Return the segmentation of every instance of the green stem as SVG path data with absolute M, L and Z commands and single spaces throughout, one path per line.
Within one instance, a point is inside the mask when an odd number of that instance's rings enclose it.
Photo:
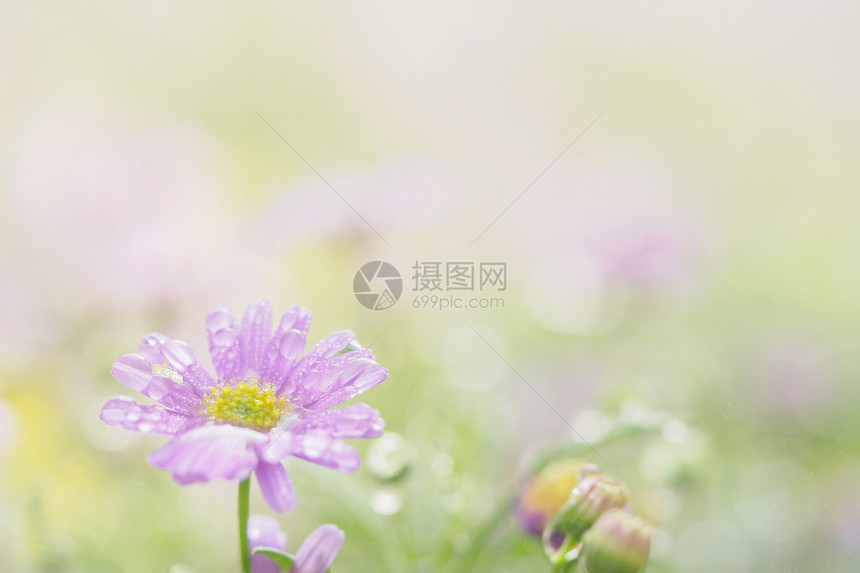
M 241 563 L 243 573 L 251 573 L 251 556 L 249 548 L 248 533 L 249 507 L 250 478 L 239 482 L 238 507 L 239 535 L 239 540 Z
M 576 545 L 577 541 L 570 536 L 566 536 L 562 545 L 553 557 L 554 563 L 550 573 L 556 573 L 560 571 L 564 571 L 575 559 L 568 561 L 565 558 L 568 552 L 570 552 Z

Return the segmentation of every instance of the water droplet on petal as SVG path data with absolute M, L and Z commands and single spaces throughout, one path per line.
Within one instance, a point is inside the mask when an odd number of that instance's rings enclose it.
M 233 325 L 233 317 L 229 312 L 223 311 L 211 312 L 206 323 L 211 330 L 220 330 L 228 328 Z
M 288 358 L 297 355 L 303 349 L 305 342 L 304 338 L 299 332 L 288 332 L 282 337 L 279 347 L 279 351 L 281 355 Z
M 212 342 L 219 346 L 231 346 L 235 342 L 236 336 L 234 332 L 227 330 L 220 330 L 212 336 Z

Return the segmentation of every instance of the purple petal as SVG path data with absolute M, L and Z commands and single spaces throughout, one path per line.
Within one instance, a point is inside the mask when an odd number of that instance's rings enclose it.
M 282 394 L 292 396 L 296 390 L 301 391 L 299 385 L 304 376 L 315 369 L 319 364 L 336 355 L 356 338 L 353 332 L 345 330 L 333 334 L 314 345 L 296 364 L 289 376 L 279 388 Z
M 260 461 L 255 471 L 262 494 L 272 509 L 279 512 L 292 511 L 295 507 L 296 500 L 295 491 L 288 473 L 284 466 L 281 462 L 271 463 Z
M 327 524 L 318 528 L 310 534 L 302 544 L 296 555 L 294 563 L 289 573 L 325 573 L 330 568 L 344 541 L 345 535 L 343 531 L 331 524 Z
M 234 317 L 225 305 L 211 310 L 207 316 L 206 322 L 209 342 L 210 353 L 217 375 L 226 380 L 240 376 L 245 367 L 239 341 L 239 332 L 236 327 Z
M 312 429 L 306 432 L 300 433 L 291 430 L 287 433 L 272 439 L 262 453 L 263 459 L 268 462 L 275 462 L 290 455 L 343 472 L 352 472 L 359 468 L 361 464 L 360 456 L 355 449 L 339 439 L 334 438 L 322 429 Z
M 277 520 L 269 516 L 255 515 L 249 517 L 247 534 L 251 551 L 260 547 L 272 548 L 282 551 L 286 550 L 287 535 L 281 530 Z M 281 569 L 279 565 L 264 555 L 258 554 L 252 556 L 252 573 L 280 573 Z
M 386 423 L 380 416 L 379 411 L 366 404 L 358 403 L 339 409 L 324 411 L 304 411 L 301 419 L 294 425 L 294 431 L 298 433 L 309 431 L 313 429 L 322 429 L 334 438 L 376 438 L 382 435 Z
M 283 315 L 279 325 L 264 351 L 262 368 L 260 374 L 262 380 L 269 382 L 279 387 L 291 372 L 296 360 L 304 350 L 311 319 L 311 312 L 306 308 L 296 305 Z
M 139 354 L 127 354 L 116 360 L 112 368 L 111 373 L 115 378 L 129 387 L 157 401 L 170 408 L 189 414 L 193 413 L 200 399 L 189 386 L 185 384 L 177 374 L 178 382 L 167 375 L 153 373 L 153 364 L 145 357 Z
M 151 333 L 144 337 L 144 338 L 138 349 L 137 354 L 141 355 L 151 364 L 161 364 L 165 360 L 159 349 L 159 345 L 169 342 L 170 340 L 167 336 L 157 333 Z
M 316 410 L 325 410 L 361 394 L 385 380 L 388 376 L 388 371 L 376 362 L 369 351 L 362 350 L 344 353 L 329 359 L 316 367 L 302 378 L 297 394 L 303 407 Z
M 243 318 L 240 339 L 240 346 L 242 350 L 243 361 L 247 369 L 251 369 L 254 373 L 261 374 L 263 362 L 263 352 L 271 337 L 272 321 L 272 312 L 271 305 L 266 301 L 259 301 L 250 304 Z M 244 375 L 245 371 L 239 374 Z
M 176 481 L 184 485 L 197 482 L 205 482 L 220 478 L 232 480 L 242 480 L 247 478 L 257 464 L 258 460 L 255 448 L 266 441 L 266 436 L 253 430 L 226 425 L 206 425 L 177 436 L 149 457 L 150 464 L 158 468 L 170 471 Z
M 287 534 L 281 530 L 278 522 L 274 517 L 256 514 L 249 516 L 248 527 L 248 536 L 250 549 L 252 550 L 258 547 L 267 547 L 276 549 L 280 551 L 285 551 L 287 544 Z
M 186 384 L 178 385 L 158 401 L 168 408 L 191 415 L 195 415 L 199 411 L 201 398 L 191 387 Z
M 198 363 L 193 351 L 187 343 L 179 340 L 172 340 L 157 334 L 151 334 L 144 338 L 144 344 L 152 348 L 137 352 L 149 360 L 154 359 L 153 349 L 158 351 L 162 359 L 152 362 L 157 364 L 167 360 L 171 368 L 180 374 L 183 380 L 200 395 L 205 395 L 214 384 L 214 378 Z
M 161 347 L 162 353 L 170 364 L 182 377 L 188 384 L 202 395 L 206 394 L 215 382 L 211 375 L 198 363 L 192 349 L 187 343 L 177 340 L 172 340 Z
M 167 393 L 169 389 L 163 387 L 157 383 L 153 384 L 153 364 L 138 354 L 126 354 L 115 361 L 110 373 L 118 380 L 130 388 L 156 400 L 159 399 Z
M 388 375 L 387 371 L 376 363 L 372 350 L 362 348 L 355 340 L 355 335 L 350 331 L 341 331 L 330 336 L 317 344 L 303 357 L 299 360 L 288 378 L 279 388 L 282 395 L 286 395 L 294 402 L 311 409 L 325 409 L 356 396 L 386 379 Z
M 174 435 L 183 428 L 189 419 L 187 415 L 177 413 L 166 410 L 160 406 L 154 405 L 142 405 L 130 398 L 121 396 L 108 400 L 102 408 L 99 418 L 110 425 L 142 433 Z
M 251 555 L 251 573 L 281 573 L 282 570 L 280 565 L 265 555 L 259 553 Z M 269 546 L 261 546 L 265 548 Z

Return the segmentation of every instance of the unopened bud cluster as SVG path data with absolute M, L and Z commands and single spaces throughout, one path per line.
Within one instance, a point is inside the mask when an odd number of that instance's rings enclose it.
M 561 507 L 547 520 L 542 532 L 542 537 L 547 554 L 559 571 L 571 571 L 578 561 L 587 573 L 637 573 L 642 570 L 648 558 L 653 529 L 642 519 L 633 515 L 626 507 L 629 499 L 629 491 L 623 483 L 605 474 L 596 466 L 589 464 L 581 467 L 576 484 Z M 542 479 L 539 473 L 535 481 Z
M 585 532 L 590 528 L 601 515 L 611 509 L 625 506 L 629 498 L 629 492 L 624 484 L 599 472 L 593 470 L 594 466 L 587 466 L 583 471 L 581 479 L 571 492 L 566 503 L 551 521 L 550 527 L 575 539 L 580 539 Z

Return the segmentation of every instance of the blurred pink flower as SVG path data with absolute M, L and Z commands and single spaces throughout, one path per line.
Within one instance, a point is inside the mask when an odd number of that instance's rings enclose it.
M 749 392 L 759 408 L 772 415 L 811 421 L 822 417 L 836 406 L 839 394 L 838 387 L 841 368 L 838 357 L 834 350 L 826 341 L 810 332 L 796 329 L 788 329 L 772 333 L 759 341 L 752 350 L 743 383 L 749 386 Z
M 548 173 L 536 189 L 523 198 L 520 215 L 511 214 L 533 233 L 525 233 L 527 242 L 559 255 L 574 254 L 596 260 L 605 279 L 625 288 L 642 289 L 660 287 L 681 279 L 688 273 L 700 240 L 695 231 L 700 225 L 672 199 L 665 188 L 669 183 L 661 180 L 647 169 L 638 174 L 634 168 L 623 171 L 603 167 L 592 166 L 576 168 L 558 168 Z
M 276 518 L 256 514 L 249 517 L 247 531 L 249 546 L 251 551 L 258 548 L 268 548 L 285 552 L 287 544 L 287 535 L 281 530 Z M 252 573 L 280 573 L 281 569 L 279 565 L 264 555 L 255 553 L 252 557 Z
M 547 327 L 562 331 L 580 333 L 592 330 L 602 322 L 614 319 L 629 296 L 676 295 L 685 293 L 693 283 L 702 257 L 704 225 L 673 200 L 665 188 L 669 184 L 657 178 L 648 169 L 623 171 L 597 166 L 567 167 L 556 165 L 537 181 L 486 234 L 482 242 L 504 244 L 510 258 L 515 260 L 527 291 L 527 302 L 534 317 Z
M 31 108 L 7 142 L 8 229 L 15 249 L 6 254 L 4 264 L 15 269 L 18 278 L 60 311 L 97 303 L 100 308 L 128 305 L 159 305 L 217 285 L 220 292 L 252 277 L 244 271 L 247 264 L 235 252 L 234 224 L 224 217 L 227 211 L 218 174 L 225 164 L 214 144 L 192 125 L 161 121 L 135 126 L 121 114 L 80 96 Z
M 0 253 L 0 363 L 5 364 L 18 365 L 41 356 L 45 347 L 55 342 L 57 335 L 56 329 L 52 327 L 51 313 L 44 301 L 39 299 L 34 290 L 34 285 L 11 265 L 1 259 L 4 253 Z
M 304 541 L 296 554 L 293 564 L 288 573 L 326 573 L 331 566 L 343 543 L 345 536 L 343 531 L 331 524 L 326 524 L 313 531 Z M 286 550 L 287 536 L 280 528 L 277 521 L 271 517 L 259 515 L 251 515 L 248 525 L 248 533 L 250 549 L 265 548 L 275 549 L 282 552 Z M 279 565 L 262 554 L 254 554 L 252 558 L 252 573 L 278 573 L 282 570 Z
M 365 238 L 372 242 L 379 241 L 376 231 L 395 247 L 418 242 L 444 240 L 443 225 L 448 229 L 457 227 L 453 222 L 463 210 L 463 201 L 468 198 L 469 187 L 462 179 L 440 165 L 430 162 L 410 160 L 399 160 L 368 170 L 350 170 L 334 167 L 325 168 L 324 176 L 337 192 L 332 191 L 317 175 L 312 173 L 274 194 L 270 203 L 261 210 L 256 233 L 267 238 L 258 241 L 262 243 L 274 242 L 282 248 L 293 248 L 322 240 Z

